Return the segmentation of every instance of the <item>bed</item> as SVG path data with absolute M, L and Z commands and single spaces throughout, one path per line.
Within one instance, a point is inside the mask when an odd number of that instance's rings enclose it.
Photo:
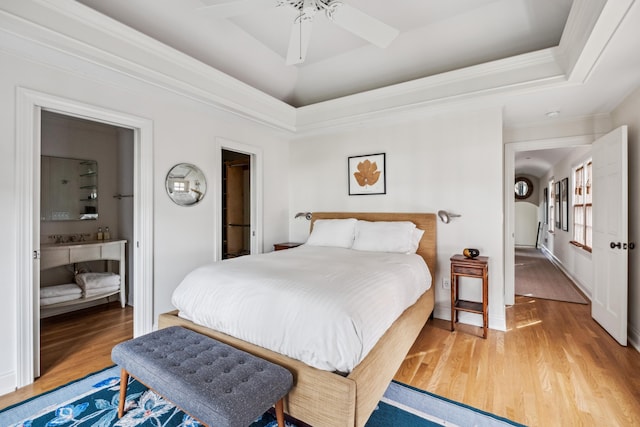
M 159 315 L 159 328 L 180 325 L 204 334 L 288 368 L 294 375 L 294 386 L 285 401 L 285 411 L 292 416 L 313 426 L 363 426 L 366 422 L 433 310 L 434 304 L 434 285 L 420 295 L 415 303 L 405 310 L 375 343 L 362 360 L 345 375 L 314 367 L 301 361 L 250 343 L 213 329 L 202 326 L 183 318 L 177 310 Z M 433 284 L 436 265 L 436 219 L 434 214 L 376 213 L 347 213 L 314 213 L 311 222 L 312 229 L 316 220 L 354 218 L 367 221 L 411 221 L 420 229 L 425 231 L 421 238 L 416 253 L 426 261 Z

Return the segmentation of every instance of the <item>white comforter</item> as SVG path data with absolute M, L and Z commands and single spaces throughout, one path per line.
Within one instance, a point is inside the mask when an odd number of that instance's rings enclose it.
M 417 255 L 366 252 L 347 249 L 309 246 L 304 245 L 294 249 L 231 259 L 203 266 L 189 273 L 173 293 L 172 300 L 181 317 L 301 361 L 311 366 L 328 371 L 350 372 L 368 353 L 378 340 L 402 312 L 416 301 L 431 286 L 431 276 L 423 259 Z

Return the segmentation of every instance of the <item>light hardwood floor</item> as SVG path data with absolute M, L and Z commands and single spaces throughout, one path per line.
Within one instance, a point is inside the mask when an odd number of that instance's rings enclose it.
M 480 328 L 461 325 L 453 333 L 449 331 L 449 322 L 434 319 L 426 325 L 396 376 L 396 380 L 531 426 L 631 426 L 640 423 L 640 353 L 630 347 L 621 347 L 591 319 L 589 306 L 517 296 L 516 305 L 507 309 L 508 332 L 490 330 L 486 341 L 480 337 Z M 43 358 L 44 374 L 32 385 L 0 398 L 1 408 L 51 389 L 94 371 L 111 365 L 110 352 L 113 345 L 132 336 L 132 308 L 121 310 L 117 304 L 109 309 L 92 312 L 81 325 L 68 324 L 62 319 L 57 319 L 50 325 L 43 325 Z M 51 335 L 47 332 L 48 326 L 52 327 Z
M 490 330 L 486 340 L 482 339 L 480 328 L 466 325 L 457 326 L 455 332 L 449 332 L 450 322 L 440 320 L 430 321 L 422 332 L 396 376 L 397 380 L 434 393 L 530 426 L 627 426 L 640 425 L 640 354 L 633 347 L 622 347 L 605 332 L 590 316 L 590 306 L 517 296 L 515 306 L 507 308 L 507 332 Z
M 41 376 L 32 384 L 0 397 L 0 409 L 31 397 L 53 389 L 113 364 L 110 357 L 112 347 L 118 343 L 133 337 L 133 308 L 129 306 L 122 309 L 117 301 L 115 302 L 41 320 Z

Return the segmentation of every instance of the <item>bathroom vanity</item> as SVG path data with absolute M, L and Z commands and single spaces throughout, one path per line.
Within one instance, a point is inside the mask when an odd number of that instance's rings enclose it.
M 77 299 L 66 301 L 45 306 L 43 309 L 48 310 L 63 307 L 67 307 L 84 303 L 115 295 L 119 295 L 119 299 L 122 307 L 124 308 L 126 303 L 125 288 L 125 248 L 126 240 L 110 240 L 106 241 L 85 241 L 69 243 L 55 243 L 42 245 L 40 251 L 40 270 L 45 270 L 51 268 L 84 262 L 93 261 L 106 261 L 108 270 L 120 275 L 120 286 L 118 290 L 99 294 L 88 297 L 83 296 Z M 118 271 L 113 271 L 112 261 L 118 261 Z

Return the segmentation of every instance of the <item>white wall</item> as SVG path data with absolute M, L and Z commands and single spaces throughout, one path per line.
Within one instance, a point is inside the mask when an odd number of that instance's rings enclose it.
M 520 246 L 535 247 L 537 234 L 538 220 L 538 207 L 532 203 L 528 202 L 516 202 L 515 207 L 515 245 Z
M 629 313 L 629 339 L 636 349 L 640 349 L 640 226 L 640 198 L 639 194 L 640 184 L 640 140 L 640 88 L 627 97 L 614 111 L 612 115 L 615 128 L 624 125 L 628 125 L 628 142 L 629 174 L 628 178 L 629 188 L 629 241 L 637 243 L 636 249 L 629 251 Z
M 16 219 L 14 207 L 20 197 L 15 193 L 16 87 L 22 87 L 153 120 L 154 180 L 154 321 L 159 313 L 172 309 L 170 298 L 172 291 L 185 274 L 195 266 L 212 260 L 219 233 L 213 226 L 214 202 L 219 195 L 219 166 L 213 163 L 216 136 L 258 147 L 262 150 L 264 177 L 261 181 L 264 193 L 264 218 L 263 247 L 269 250 L 274 242 L 288 240 L 288 188 L 281 183 L 288 181 L 288 135 L 193 100 L 105 69 L 92 73 L 66 70 L 86 65 L 82 61 L 65 57 L 59 52 L 48 52 L 41 60 L 52 61 L 56 66 L 46 67 L 39 61 L 23 59 L 21 52 L 9 54 L 4 51 L 0 55 L 0 176 L 4 182 L 0 194 L 8 209 L 0 209 L 0 235 L 4 236 L 0 261 L 0 269 L 3 273 L 3 297 L 0 303 L 0 341 L 4 344 L 0 356 L 0 394 L 11 391 L 16 383 L 16 297 L 18 287 L 26 284 L 16 282 Z M 190 162 L 199 166 L 207 177 L 209 189 L 205 199 L 197 206 L 186 208 L 174 204 L 165 194 L 164 181 L 167 171 L 177 162 Z M 74 63 L 74 67 L 67 67 L 67 62 Z
M 449 258 L 466 247 L 478 248 L 482 254 L 490 257 L 490 278 L 489 307 L 490 327 L 505 330 L 503 287 L 503 260 L 502 238 L 503 232 L 502 173 L 502 121 L 500 108 L 428 117 L 420 120 L 392 125 L 383 125 L 300 138 L 291 143 L 290 166 L 291 170 L 290 195 L 291 240 L 306 241 L 309 225 L 307 221 L 292 219 L 296 212 L 325 211 L 435 212 L 442 208 L 463 216 L 453 219 L 449 224 L 437 223 L 438 263 L 436 275 L 436 317 L 450 319 L 450 291 L 442 288 L 442 279 L 449 276 Z M 352 156 L 386 152 L 387 189 L 384 195 L 349 196 L 347 184 L 347 157 Z M 461 316 L 461 321 L 481 325 L 480 315 Z M 472 297 L 480 298 L 480 286 L 470 286 Z
M 556 163 L 548 173 L 540 179 L 540 183 L 548 183 L 552 177 L 556 182 L 565 178 L 569 178 L 568 200 L 569 212 L 569 224 L 568 231 L 564 231 L 560 227 L 556 227 L 553 233 L 548 232 L 547 226 L 543 231 L 542 245 L 562 267 L 568 275 L 572 277 L 578 286 L 590 297 L 593 289 L 593 269 L 591 253 L 569 243 L 573 238 L 573 229 L 572 220 L 573 216 L 572 207 L 573 169 L 591 157 L 591 149 L 587 147 L 576 148 L 568 155 Z

